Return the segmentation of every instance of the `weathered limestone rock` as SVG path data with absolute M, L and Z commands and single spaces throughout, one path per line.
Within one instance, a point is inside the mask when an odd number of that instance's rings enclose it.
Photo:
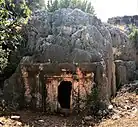
M 117 87 L 121 87 L 119 86 L 122 85 L 126 83 L 127 81 L 127 73 L 126 66 L 125 66 L 123 61 L 119 60 L 116 60 L 115 62 L 116 70 L 115 68 L 116 72 L 116 83 Z
M 116 25 L 126 25 L 135 24 L 138 28 L 138 15 L 133 15 L 135 16 L 128 16 L 118 17 L 120 16 L 116 17 L 113 17 L 108 19 L 108 23 Z
M 127 78 L 129 81 L 133 81 L 135 76 L 136 65 L 135 61 L 129 61 L 125 62 L 125 64 L 127 72 Z
M 136 68 L 138 68 L 138 53 L 136 53 Z
M 116 86 L 117 88 L 116 83 L 116 72 L 115 74 L 116 70 L 116 66 L 114 62 L 112 64 L 112 78 L 111 83 L 112 87 L 111 85 L 111 91 L 113 92 L 111 92 L 114 97 L 115 97 L 117 91 L 115 90 L 117 90 Z
M 110 33 L 112 39 L 111 43 L 112 42 L 114 57 L 115 61 L 116 60 L 131 61 L 136 59 L 136 51 L 134 47 L 133 43 L 131 43 L 126 33 L 125 32 L 120 30 L 119 28 L 111 26 L 108 24 L 106 24 L 106 26 L 108 29 Z
M 24 105 L 24 84 L 22 79 L 22 75 L 20 70 L 20 66 L 18 66 L 15 72 L 9 79 L 5 80 L 4 84 L 3 93 L 3 97 L 8 107 L 9 108 L 14 109 L 18 109 L 23 107 Z M 22 63 L 32 63 L 32 61 L 30 57 L 23 57 L 21 61 L 19 62 Z
M 126 79 L 132 79 L 133 71 L 135 67 L 135 63 L 129 61 L 135 61 L 135 52 L 132 45 L 129 41 L 127 36 L 123 32 L 116 28 L 110 26 L 110 25 L 102 23 L 97 17 L 90 15 L 92 14 L 85 13 L 78 9 L 73 10 L 68 8 L 66 9 L 60 9 L 52 13 L 49 13 L 45 11 L 37 11 L 33 13 L 25 29 L 27 34 L 28 43 L 27 41 L 27 49 L 29 54 L 33 54 L 29 57 L 24 57 L 20 64 L 32 64 L 28 73 L 22 73 L 24 77 L 23 83 L 24 82 L 23 86 L 21 86 L 25 88 L 24 94 L 24 98 L 25 102 L 30 103 L 34 98 L 34 103 L 39 105 L 43 99 L 40 93 L 38 93 L 38 81 L 36 75 L 35 78 L 32 72 L 32 69 L 37 76 L 39 69 L 32 66 L 39 63 L 51 64 L 53 71 L 55 72 L 55 70 L 59 71 L 58 67 L 56 68 L 57 65 L 61 63 L 79 63 L 77 64 L 84 63 L 90 64 L 97 63 L 87 70 L 95 73 L 95 82 L 99 91 L 99 99 L 106 104 L 109 104 L 109 99 L 111 95 L 115 95 L 116 89 L 116 77 L 117 79 L 117 84 L 121 84 L 126 82 Z M 6 91 L 10 88 L 14 91 L 16 84 L 20 85 L 15 81 L 20 77 L 18 74 L 19 70 L 17 68 L 17 72 L 9 79 L 5 83 L 5 95 L 7 95 Z M 50 96 L 52 101 L 51 103 L 51 107 L 55 108 L 55 101 L 56 94 Z M 34 90 L 33 85 L 34 83 L 37 89 L 37 92 L 32 95 L 31 90 Z M 53 91 L 54 89 L 56 92 L 56 87 L 52 84 L 49 89 Z M 47 73 L 51 71 L 49 66 L 44 72 Z M 30 85 L 28 81 L 27 75 L 31 75 L 29 79 L 31 83 Z M 116 61 L 114 65 L 114 60 L 119 60 L 123 60 L 121 61 Z M 92 70 L 92 69 L 97 67 L 97 69 Z M 82 70 L 85 66 L 83 64 Z M 124 62 L 122 61 L 127 61 L 129 62 Z M 133 66 L 130 68 L 131 64 Z M 86 67 L 83 71 L 85 71 Z M 53 74 L 57 75 L 56 73 Z M 54 66 L 52 64 L 56 65 Z M 11 95 L 14 96 L 14 94 Z M 13 100 L 13 98 L 10 99 Z
M 134 75 L 134 70 L 136 70 L 136 65 L 135 60 L 136 62 L 136 49 L 134 47 L 133 43 L 131 43 L 126 34 L 118 28 L 116 27 L 111 27 L 111 26 L 106 24 L 106 25 L 110 32 L 112 39 L 112 44 L 113 50 L 114 60 L 122 60 L 124 62 L 124 66 L 126 66 L 128 68 L 127 66 L 129 66 L 130 64 L 128 63 L 132 63 L 131 64 L 131 67 L 128 69 L 126 69 L 127 78 L 125 78 L 129 81 L 130 80 L 134 80 L 135 76 Z
M 85 52 L 85 55 L 90 59 L 86 61 L 92 62 L 97 62 L 103 59 L 103 51 L 106 47 L 106 40 L 101 33 L 106 33 L 102 30 L 99 31 L 99 30 L 97 26 L 101 25 L 102 26 L 104 30 L 104 25 L 97 18 L 83 12 L 78 9 L 73 10 L 71 9 L 62 9 L 54 12 L 52 15 L 46 12 L 35 12 L 34 15 L 30 21 L 27 28 L 28 32 L 28 47 L 29 51 L 34 52 L 40 53 L 41 58 L 39 58 L 42 63 L 43 60 L 50 59 L 54 62 L 57 61 L 61 62 L 61 60 L 60 59 L 58 60 L 54 57 L 59 58 L 57 57 L 58 56 L 53 57 L 54 55 L 59 54 L 65 54 L 65 56 L 58 55 L 62 57 L 58 57 L 60 58 L 65 57 L 63 58 L 69 58 L 70 54 L 76 54 L 76 51 L 81 53 L 82 54 L 81 52 Z M 49 48 L 51 48 L 51 51 L 56 51 L 54 52 L 56 53 L 52 52 L 53 56 L 49 58 L 48 59 L 50 53 Z M 64 59 L 64 61 L 68 61 L 72 62 L 75 58 L 71 58 L 67 60 Z M 107 38 L 111 38 L 110 34 L 106 34 Z M 40 27 L 36 24 L 39 24 L 36 22 L 40 22 Z M 60 47 L 59 51 L 62 51 L 60 52 L 62 53 L 58 52 L 58 47 Z M 55 43 L 55 49 L 52 48 Z M 42 27 L 41 29 L 41 24 L 43 24 L 43 29 Z M 34 31 L 38 31 L 36 32 L 34 34 Z M 47 28 L 46 31 L 44 28 Z M 45 19 L 44 21 L 42 20 Z
M 108 80 L 105 73 L 105 69 L 102 64 L 97 64 L 95 76 L 95 82 L 98 88 L 99 94 L 98 92 L 99 96 L 98 94 L 100 100 L 103 101 L 105 101 L 107 105 L 109 103 L 109 99 L 108 101 L 110 94 L 108 91 L 109 90 L 107 84 L 108 86 Z
M 115 61 L 116 67 L 116 73 L 117 81 L 117 85 L 122 85 L 128 81 L 130 81 L 134 80 L 135 76 L 135 74 L 136 66 L 135 61 L 127 61 L 117 60 Z
M 108 79 L 108 92 L 110 97 L 112 94 L 112 87 L 115 87 L 112 85 L 116 83 L 114 83 L 115 79 L 114 81 L 115 76 L 113 70 L 114 68 L 113 67 L 114 61 L 112 47 L 112 43 L 108 43 L 107 48 L 108 53 L 107 54 L 107 58 L 105 59 L 106 65 L 107 67 L 106 72 Z
M 17 72 L 13 74 L 9 79 L 4 82 L 4 91 L 3 96 L 5 101 L 8 108 L 14 109 L 18 109 L 22 107 L 24 102 L 24 86 L 21 80 L 20 74 L 21 73 Z M 17 69 L 18 71 L 18 68 Z

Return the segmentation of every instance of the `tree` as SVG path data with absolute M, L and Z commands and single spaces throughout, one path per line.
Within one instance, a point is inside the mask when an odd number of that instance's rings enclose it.
M 55 1 L 49 0 L 47 2 L 47 11 L 52 12 L 58 9 L 59 5 L 58 0 L 53 0 Z
M 95 15 L 93 6 L 92 6 L 91 2 L 88 2 L 88 0 L 48 0 L 47 3 L 46 8 L 49 12 L 53 12 L 59 8 L 70 8 L 75 9 L 76 8 L 80 9 L 85 12 Z
M 30 9 L 32 10 L 45 8 L 45 0 L 25 0 Z
M 69 7 L 70 3 L 70 0 L 60 0 L 59 3 L 59 8 L 65 8 Z
M 91 3 L 91 2 L 89 2 L 86 7 L 86 10 L 84 10 L 88 13 L 94 14 L 94 12 L 95 14 L 94 9 Z
M 0 0 L 0 73 L 5 68 L 8 62 L 8 58 L 10 53 L 13 51 L 15 51 L 20 44 L 21 40 L 22 42 L 22 37 L 20 33 L 21 28 L 23 24 L 27 23 L 27 20 L 31 12 L 23 0 L 17 3 L 14 3 L 17 1 L 13 0 Z

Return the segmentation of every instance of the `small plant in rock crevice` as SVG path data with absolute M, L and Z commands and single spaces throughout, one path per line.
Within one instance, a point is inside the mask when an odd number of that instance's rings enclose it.
M 98 95 L 99 91 L 98 93 L 98 89 L 95 85 L 94 88 L 92 88 L 91 92 L 92 93 L 87 96 L 87 100 L 86 105 L 87 105 L 87 109 L 91 110 L 87 112 L 90 112 L 94 115 L 98 112 L 99 108 L 99 100 Z
M 134 44 L 136 47 L 137 49 L 138 47 L 138 28 L 136 26 L 132 25 L 130 26 L 128 27 L 130 27 L 130 31 L 129 38 Z

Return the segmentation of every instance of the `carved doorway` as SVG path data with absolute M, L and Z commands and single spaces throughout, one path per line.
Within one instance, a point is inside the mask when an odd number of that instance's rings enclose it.
M 58 101 L 60 105 L 60 107 L 66 109 L 70 109 L 71 97 L 72 85 L 71 81 L 63 81 L 65 80 L 61 81 L 60 85 L 58 87 Z

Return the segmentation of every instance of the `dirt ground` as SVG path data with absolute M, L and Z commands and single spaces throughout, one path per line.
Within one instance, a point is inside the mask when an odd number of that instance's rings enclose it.
M 118 92 L 116 97 L 111 101 L 111 105 L 109 110 L 109 114 L 99 122 L 92 117 L 90 116 L 71 116 L 66 118 L 58 115 L 48 115 L 40 113 L 36 113 L 29 111 L 22 111 L 16 112 L 17 116 L 14 117 L 20 116 L 18 117 L 20 118 L 10 118 L 14 116 L 6 116 L 0 117 L 0 127 L 138 127 L 138 82 L 132 82 L 134 83 L 127 84 L 122 87 Z

